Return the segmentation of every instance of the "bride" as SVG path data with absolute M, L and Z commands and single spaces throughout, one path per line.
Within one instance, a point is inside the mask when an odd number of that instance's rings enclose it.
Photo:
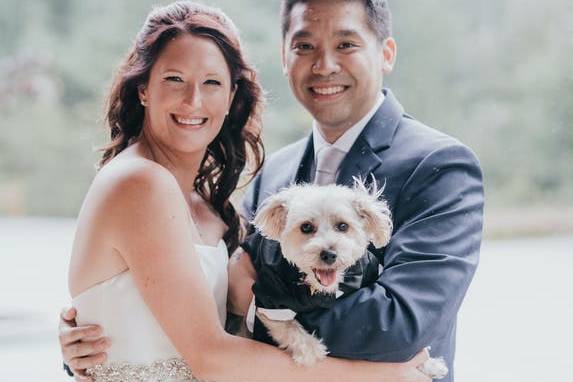
M 69 273 L 69 286 L 79 325 L 98 324 L 111 340 L 106 359 L 100 356 L 98 365 L 87 370 L 94 381 L 188 381 L 195 380 L 234 381 L 428 381 L 416 368 L 427 356 L 423 354 L 404 364 L 386 364 L 328 358 L 311 368 L 298 367 L 287 354 L 274 347 L 228 334 L 223 329 L 226 312 L 228 253 L 236 249 L 240 241 L 239 217 L 229 199 L 249 158 L 253 156 L 255 169 L 261 166 L 263 156 L 260 135 L 262 93 L 253 71 L 243 58 L 236 29 L 230 20 L 219 10 L 189 2 L 179 2 L 155 10 L 150 14 L 116 76 L 109 98 L 106 119 L 111 130 L 111 141 L 105 148 L 100 168 L 86 197 L 79 216 Z M 104 339 L 75 344 L 71 365 L 77 371 L 91 365 L 80 362 L 96 346 L 107 346 Z

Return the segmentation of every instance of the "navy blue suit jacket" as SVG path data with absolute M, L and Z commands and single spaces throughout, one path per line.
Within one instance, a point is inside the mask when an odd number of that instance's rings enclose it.
M 482 175 L 478 161 L 472 151 L 458 141 L 409 117 L 391 92 L 385 89 L 386 99 L 367 125 L 341 164 L 337 184 L 352 185 L 353 176 L 369 177 L 372 173 L 380 185 L 385 185 L 383 197 L 388 201 L 393 216 L 394 232 L 388 245 L 375 253 L 385 268 L 376 282 L 337 300 L 332 307 L 298 314 L 297 318 L 305 328 L 323 338 L 331 356 L 375 361 L 398 362 L 408 360 L 426 346 L 432 345 L 432 355 L 444 357 L 451 371 L 445 381 L 453 381 L 453 363 L 455 348 L 456 315 L 477 266 L 482 233 L 483 207 L 484 201 Z M 292 183 L 308 181 L 313 158 L 312 136 L 288 146 L 271 155 L 248 191 L 243 207 L 247 217 L 252 217 L 265 198 Z

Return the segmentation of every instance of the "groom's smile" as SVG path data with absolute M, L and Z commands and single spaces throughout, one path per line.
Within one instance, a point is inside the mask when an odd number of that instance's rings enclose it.
M 300 103 L 310 112 L 329 141 L 334 141 L 347 129 L 360 120 L 373 106 L 382 88 L 382 79 L 385 68 L 384 42 L 379 41 L 374 31 L 369 27 L 367 13 L 361 2 L 340 2 L 333 7 L 332 1 L 314 1 L 309 3 L 301 2 L 294 5 L 290 14 L 289 27 L 284 37 L 282 53 L 283 65 L 293 93 Z
M 323 84 L 321 85 L 315 85 L 307 88 L 316 102 L 328 102 L 337 101 L 341 99 L 346 91 L 351 87 L 349 86 L 337 84 Z

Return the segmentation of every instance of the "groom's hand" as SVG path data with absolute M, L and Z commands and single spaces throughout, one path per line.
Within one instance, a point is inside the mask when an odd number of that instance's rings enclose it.
M 107 359 L 107 355 L 104 351 L 108 349 L 111 343 L 108 338 L 102 337 L 102 331 L 100 327 L 96 325 L 90 325 L 77 327 L 75 319 L 78 312 L 73 308 L 63 310 L 60 316 L 59 333 L 59 338 L 62 354 L 64 361 L 71 369 L 77 381 L 88 381 L 92 380 L 84 374 L 86 369 L 102 363 Z

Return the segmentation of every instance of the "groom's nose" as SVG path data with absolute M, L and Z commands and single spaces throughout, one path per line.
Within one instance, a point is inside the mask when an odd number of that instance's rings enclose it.
M 322 49 L 321 51 L 317 53 L 313 64 L 312 69 L 313 74 L 319 75 L 325 77 L 331 76 L 331 75 L 339 73 L 341 68 L 336 59 L 336 55 L 326 49 Z

